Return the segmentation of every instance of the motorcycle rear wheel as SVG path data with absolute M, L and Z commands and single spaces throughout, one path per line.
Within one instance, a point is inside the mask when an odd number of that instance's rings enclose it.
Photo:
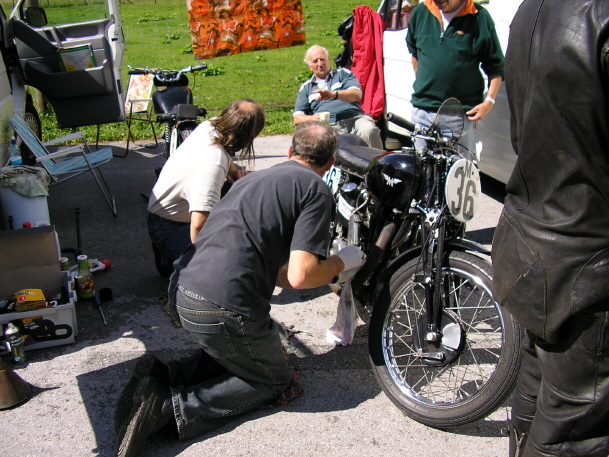
M 394 274 L 389 285 L 389 293 L 375 305 L 370 324 L 370 355 L 374 374 L 385 394 L 405 414 L 420 423 L 437 428 L 448 428 L 466 425 L 481 419 L 493 412 L 507 399 L 514 387 L 521 361 L 520 344 L 524 329 L 493 300 L 491 294 L 492 266 L 478 256 L 463 252 L 451 252 L 442 274 L 442 302 L 444 306 L 442 321 L 444 333 L 442 344 L 438 352 L 444 351 L 444 361 L 422 357 L 421 336 L 426 326 L 426 305 L 423 285 L 413 281 L 415 273 L 421 273 L 419 258 L 407 263 Z

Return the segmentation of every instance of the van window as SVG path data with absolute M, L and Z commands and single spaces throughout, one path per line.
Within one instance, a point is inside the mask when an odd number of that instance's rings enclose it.
M 410 13 L 416 4 L 418 4 L 418 0 L 384 0 L 381 5 L 378 12 L 383 19 L 385 24 L 386 30 L 401 30 L 407 28 Z
M 33 7 L 38 7 L 43 8 L 47 18 L 48 25 L 55 25 L 82 22 L 92 20 L 107 18 L 108 14 L 108 7 L 107 0 L 26 0 L 23 4 L 22 8 Z M 12 11 L 13 5 L 13 0 L 0 0 L 0 4 L 7 15 Z

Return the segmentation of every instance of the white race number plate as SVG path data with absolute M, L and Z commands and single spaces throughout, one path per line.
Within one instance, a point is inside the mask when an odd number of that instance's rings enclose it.
M 476 166 L 472 161 L 465 159 L 459 159 L 450 169 L 447 177 L 445 189 L 445 195 L 448 206 L 451 213 L 458 221 L 465 222 L 472 220 L 476 212 L 481 189 L 480 177 L 479 172 Z
M 338 189 L 339 184 L 341 176 L 341 170 L 338 168 L 333 166 L 325 173 L 323 178 L 326 183 L 331 189 L 333 195 L 335 195 Z

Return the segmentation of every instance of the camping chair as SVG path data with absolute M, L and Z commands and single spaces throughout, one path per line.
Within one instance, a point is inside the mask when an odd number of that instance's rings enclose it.
M 57 184 L 86 172 L 91 172 L 114 216 L 117 216 L 115 200 L 103 176 L 99 167 L 112 159 L 112 149 L 108 147 L 91 151 L 81 131 L 42 144 L 24 120 L 14 115 L 10 120 L 10 124 L 17 134 L 36 157 L 36 162 L 41 164 L 51 178 L 51 184 Z M 74 139 L 82 139 L 83 145 L 70 146 L 55 152 L 49 152 L 45 147 Z

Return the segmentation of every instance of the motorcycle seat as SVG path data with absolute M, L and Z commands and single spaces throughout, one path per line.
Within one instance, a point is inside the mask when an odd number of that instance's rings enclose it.
M 339 146 L 336 156 L 335 166 L 340 168 L 363 179 L 364 179 L 371 162 L 378 157 L 386 154 L 386 151 L 381 150 L 365 146 L 351 145 L 339 145 Z
M 362 146 L 367 147 L 368 145 L 364 139 L 359 136 L 355 134 L 339 134 L 338 137 L 338 143 L 339 147 L 342 146 Z

